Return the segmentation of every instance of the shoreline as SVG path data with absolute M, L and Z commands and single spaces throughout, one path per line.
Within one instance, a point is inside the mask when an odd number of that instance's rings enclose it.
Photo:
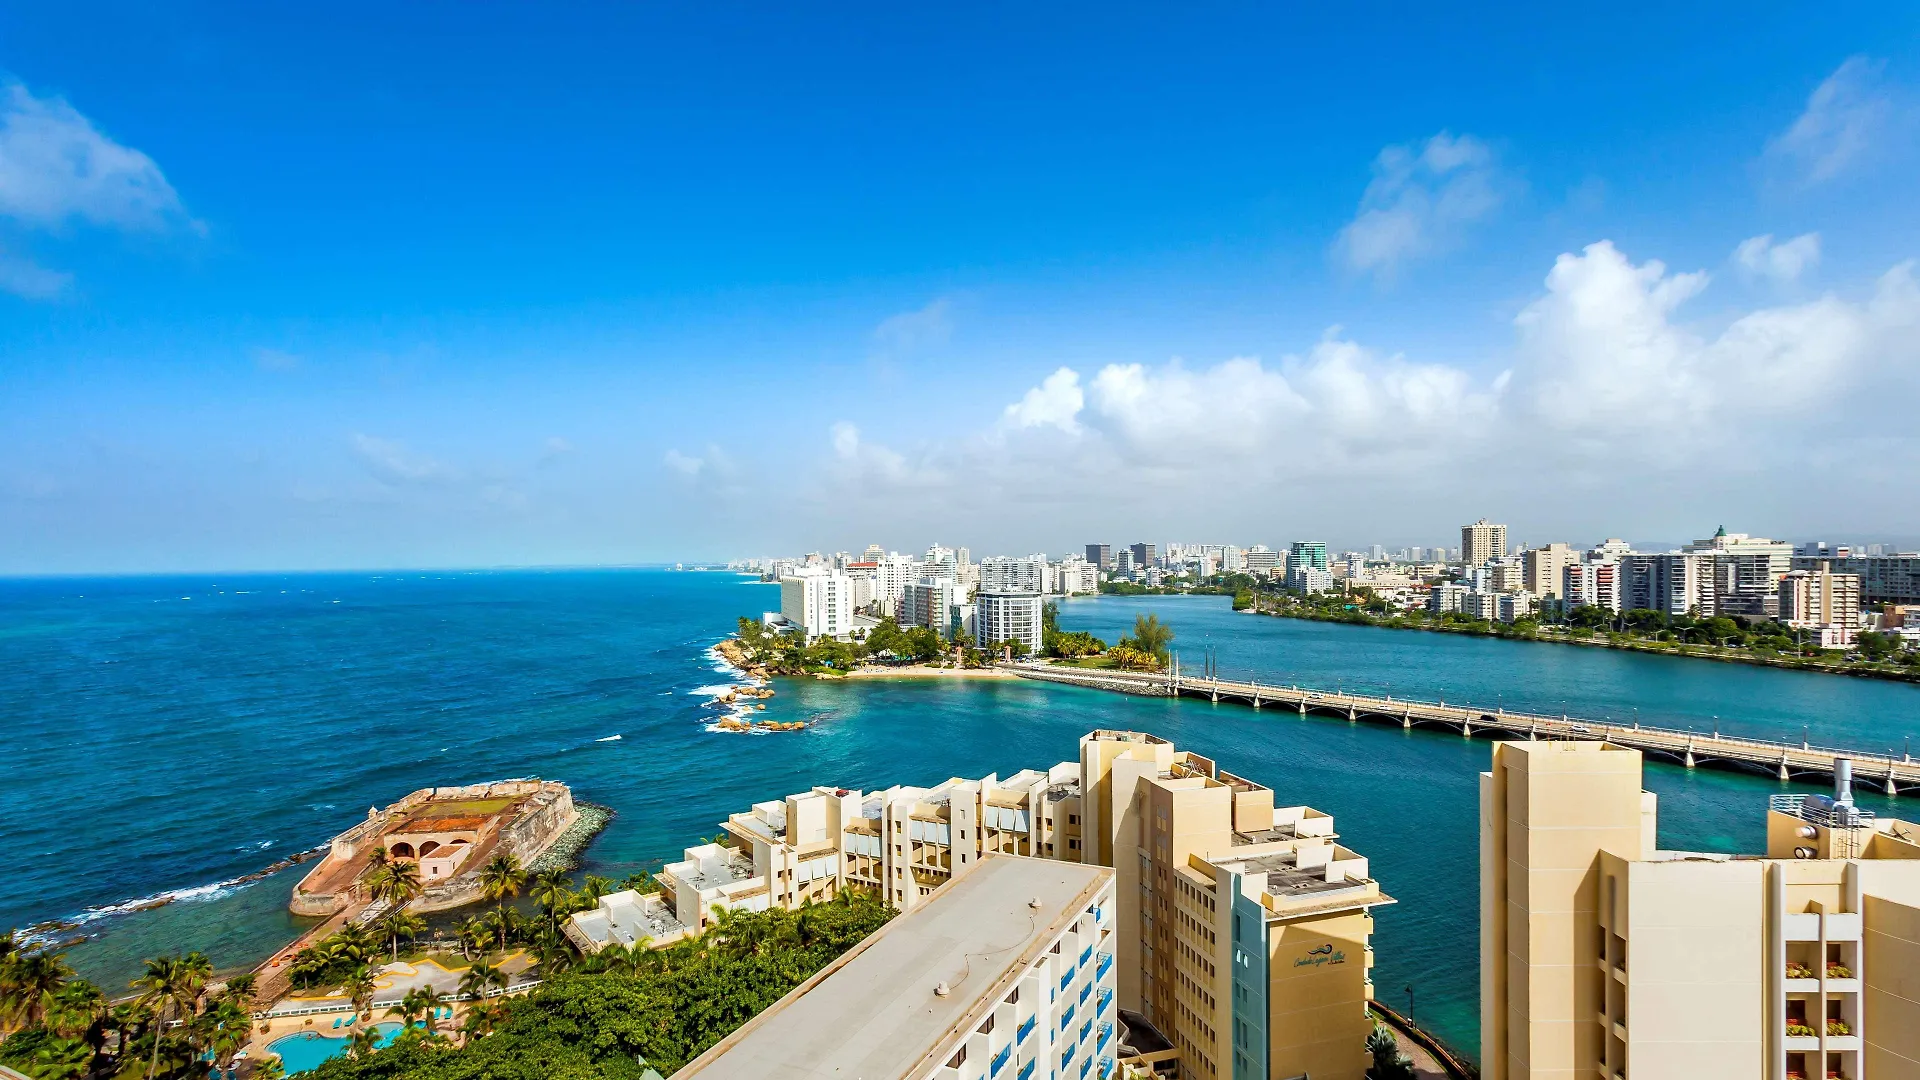
M 899 667 L 877 666 L 863 666 L 838 677 L 849 680 L 894 679 L 1018 679 L 1018 675 L 998 667 L 972 668 L 954 668 L 925 665 L 908 665 Z
M 1679 647 L 1664 647 L 1655 643 L 1571 637 L 1563 634 L 1504 634 L 1470 628 L 1432 625 L 1396 625 L 1386 620 L 1341 618 L 1257 608 L 1237 609 L 1237 613 L 1401 631 L 1453 634 L 1517 642 L 1580 646 L 1686 659 L 1704 660 L 1810 673 L 1874 679 L 1892 682 L 1920 683 L 1920 669 L 1910 673 L 1823 663 L 1807 658 L 1783 658 L 1700 651 L 1684 651 Z M 1712 646 L 1687 644 L 1685 650 L 1708 649 Z

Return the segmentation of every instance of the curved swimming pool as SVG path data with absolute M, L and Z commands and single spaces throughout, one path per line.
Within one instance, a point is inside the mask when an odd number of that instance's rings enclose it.
M 345 1053 L 350 1043 L 350 1037 L 338 1037 L 323 1035 L 316 1031 L 302 1031 L 274 1039 L 267 1047 L 268 1051 L 279 1056 L 285 1073 L 290 1076 L 317 1068 L 322 1062 Z M 403 1028 L 398 1022 L 383 1022 L 374 1026 L 379 1034 L 375 1046 L 384 1047 L 391 1043 Z

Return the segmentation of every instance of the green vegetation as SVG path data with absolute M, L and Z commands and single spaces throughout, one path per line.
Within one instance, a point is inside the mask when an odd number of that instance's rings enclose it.
M 1905 648 L 1898 634 L 1861 633 L 1853 650 L 1822 650 L 1803 632 L 1772 620 L 1674 615 L 1646 608 L 1617 613 L 1594 606 L 1575 606 L 1550 623 L 1527 617 L 1510 624 L 1481 620 L 1460 612 L 1434 613 L 1396 609 L 1363 585 L 1348 589 L 1307 595 L 1285 589 L 1254 589 L 1243 606 L 1236 597 L 1235 608 L 1286 617 L 1386 627 L 1475 634 L 1525 640 L 1594 644 L 1631 650 L 1920 681 L 1920 652 Z
M 850 671 L 867 660 L 926 662 L 939 658 L 952 646 L 931 629 L 917 626 L 903 629 L 893 618 L 884 618 L 862 640 L 848 643 L 825 638 L 807 645 L 798 635 L 775 633 L 763 628 L 757 619 L 743 617 L 738 620 L 738 639 L 748 666 L 761 668 L 771 675 L 789 675 Z
M 1043 655 L 1056 658 L 1073 659 L 1100 655 L 1107 650 L 1107 643 L 1085 631 L 1062 632 L 1058 625 L 1058 603 L 1048 602 L 1043 606 L 1042 649 Z
M 150 959 L 142 976 L 130 985 L 136 996 L 112 1005 L 98 987 L 75 976 L 58 951 L 25 947 L 10 930 L 0 940 L 0 1035 L 0 1063 L 39 1080 L 77 1080 L 94 1075 L 151 1078 L 204 1075 L 206 1067 L 194 1063 L 207 1055 L 223 1070 L 250 1038 L 252 979 L 250 975 L 229 980 L 218 992 L 209 992 L 212 964 L 199 953 Z
M 313 1074 L 316 1080 L 637 1080 L 647 1065 L 666 1075 L 672 1073 L 884 924 L 893 912 L 871 897 L 845 893 L 831 902 L 757 913 L 716 910 L 716 922 L 706 935 L 660 950 L 611 948 L 583 960 L 573 972 L 551 977 L 530 995 L 471 1010 L 466 1023 L 467 1043 L 457 1048 L 445 1038 L 415 1027 L 384 1050 L 367 1050 L 329 1061 Z

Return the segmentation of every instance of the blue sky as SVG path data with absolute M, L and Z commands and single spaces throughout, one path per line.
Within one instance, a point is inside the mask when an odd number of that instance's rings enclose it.
M 1433 543 L 1482 514 L 1509 521 L 1521 540 L 1684 539 L 1719 525 L 1794 538 L 1920 538 L 1911 401 L 1920 384 L 1920 292 L 1905 264 L 1920 254 L 1920 16 L 1908 5 L 1644 8 L 1599 16 L 1516 7 L 1434 19 L 1397 5 L 1323 12 L 1008 7 L 677 10 L 335 7 L 308 15 L 248 6 L 72 4 L 0 9 L 0 572 L 617 562 L 945 540 L 985 550 L 1064 550 L 1095 538 Z

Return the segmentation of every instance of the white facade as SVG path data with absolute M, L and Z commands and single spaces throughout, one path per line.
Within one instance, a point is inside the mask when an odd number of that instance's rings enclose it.
M 1308 565 L 1291 565 L 1287 572 L 1286 582 L 1288 587 L 1312 593 L 1330 590 L 1334 585 L 1332 570 Z
M 1037 594 L 1045 592 L 1043 578 L 1044 556 L 1022 557 L 990 557 L 982 560 L 979 565 L 980 573 L 979 588 L 982 593 L 1009 594 Z
M 1069 558 L 1059 565 L 1057 579 L 1059 592 L 1065 596 L 1097 594 L 1099 590 L 1099 569 L 1096 564 L 1077 558 Z
M 1563 573 L 1562 597 L 1567 605 L 1599 607 L 1617 613 L 1622 611 L 1621 570 L 1619 564 L 1610 558 L 1565 566 Z
M 844 573 L 817 568 L 801 568 L 780 579 L 781 603 L 780 613 L 791 622 L 802 627 L 808 638 L 827 637 L 841 638 L 851 634 L 856 606 L 853 581 Z
M 1019 642 L 1030 655 L 1039 655 L 1042 642 L 1042 609 L 1044 601 L 1040 594 L 998 594 L 983 591 L 975 600 L 976 641 L 984 648 L 1009 640 Z

